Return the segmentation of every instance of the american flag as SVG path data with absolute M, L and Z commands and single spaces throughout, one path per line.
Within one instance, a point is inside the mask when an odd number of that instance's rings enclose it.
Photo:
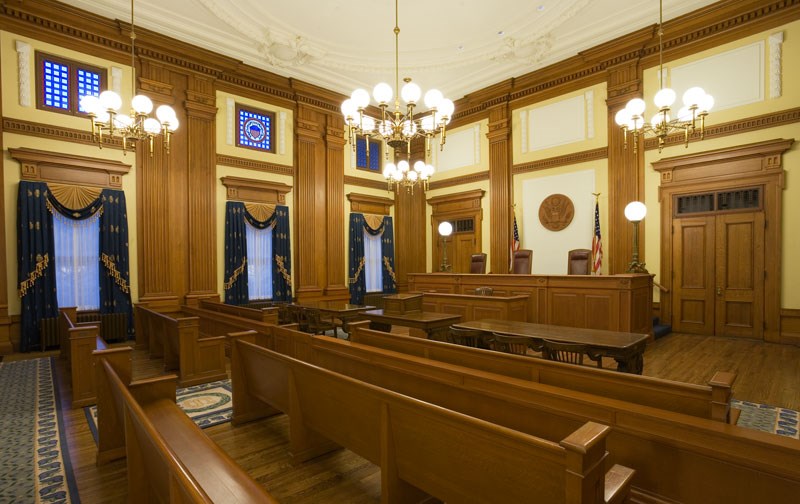
M 594 220 L 594 234 L 592 244 L 592 273 L 596 275 L 600 275 L 602 274 L 601 270 L 603 254 L 601 233 L 599 217 L 599 204 L 596 200 Z
M 510 249 L 510 257 L 509 272 L 512 271 L 513 267 L 514 252 L 520 249 L 520 241 L 517 222 L 515 213 L 513 216 L 513 233 L 511 238 Z

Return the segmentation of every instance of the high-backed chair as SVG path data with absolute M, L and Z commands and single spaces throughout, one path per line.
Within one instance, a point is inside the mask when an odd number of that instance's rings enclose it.
M 587 249 L 573 249 L 568 252 L 568 275 L 587 275 L 591 273 L 591 250 Z
M 478 330 L 459 329 L 451 326 L 449 329 L 448 342 L 460 345 L 476 348 L 480 346 L 483 332 Z
M 542 346 L 542 354 L 544 358 L 555 361 L 582 365 L 584 356 L 587 351 L 586 346 L 581 344 L 575 344 L 556 342 L 544 339 Z
M 471 259 L 470 269 L 470 273 L 475 274 L 486 274 L 486 259 L 487 255 L 484 253 L 479 253 L 477 254 L 472 254 Z
M 512 266 L 512 274 L 531 274 L 532 268 L 532 250 L 526 249 L 521 249 L 514 252 Z
M 527 355 L 527 353 L 531 339 L 524 336 L 517 336 L 494 333 L 492 335 L 492 348 L 497 351 L 520 355 Z

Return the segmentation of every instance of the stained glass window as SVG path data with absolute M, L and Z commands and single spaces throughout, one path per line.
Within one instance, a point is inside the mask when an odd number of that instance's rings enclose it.
M 268 152 L 274 152 L 274 135 L 273 130 L 274 126 L 275 114 L 271 112 L 263 111 L 248 107 L 241 106 L 237 104 L 236 108 L 237 122 L 237 146 Z
M 369 140 L 369 165 L 367 165 L 367 159 L 366 142 L 364 138 L 358 138 L 356 141 L 356 168 L 365 169 L 371 171 L 380 172 L 381 142 L 374 140 Z
M 71 114 L 85 113 L 80 107 L 80 99 L 87 95 L 98 96 L 105 87 L 107 73 L 105 69 L 70 60 L 56 56 L 37 52 L 36 57 L 37 99 L 37 108 Z

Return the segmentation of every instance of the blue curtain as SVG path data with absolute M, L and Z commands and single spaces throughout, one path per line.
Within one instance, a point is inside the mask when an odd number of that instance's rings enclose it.
M 101 265 L 100 284 L 100 314 L 117 313 L 126 313 L 128 322 L 128 338 L 133 339 L 134 327 L 133 313 L 130 290 L 129 241 L 125 194 L 121 190 L 105 189 L 100 194 L 99 201 L 103 212 L 100 218 L 100 245 L 99 256 Z
M 56 317 L 58 313 L 56 289 L 55 258 L 52 225 L 52 216 L 47 207 L 48 188 L 46 183 L 40 182 L 20 181 L 18 193 L 17 229 L 18 239 L 18 293 L 21 299 L 21 309 L 20 350 L 25 353 L 40 345 L 39 322 L 44 318 Z
M 349 254 L 349 264 L 348 279 L 350 295 L 350 303 L 355 304 L 363 304 L 364 296 L 366 289 L 366 283 L 364 273 L 365 255 L 363 237 L 363 233 L 366 226 L 365 220 L 363 214 L 359 213 L 350 213 L 349 242 L 350 247 Z
M 245 215 L 247 214 L 244 203 L 228 201 L 226 205 L 225 234 L 225 269 L 224 273 L 225 279 L 224 285 L 225 297 L 225 303 L 237 305 L 249 303 L 247 279 L 247 266 L 246 255 L 247 247 L 246 242 Z
M 396 293 L 396 277 L 394 269 L 394 251 L 393 228 L 393 222 L 391 216 L 384 216 L 383 222 L 382 247 L 382 284 L 384 294 Z
M 273 266 L 273 300 L 291 302 L 293 298 L 291 275 L 290 223 L 288 207 L 283 205 L 278 205 L 275 210 L 272 217 L 265 222 L 273 225 L 273 253 L 274 257 Z

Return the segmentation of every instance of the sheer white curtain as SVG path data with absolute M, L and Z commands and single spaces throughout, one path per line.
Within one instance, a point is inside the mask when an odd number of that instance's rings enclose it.
M 272 290 L 272 261 L 273 257 L 272 246 L 272 228 L 258 229 L 246 222 L 247 259 L 248 275 L 248 295 L 250 300 L 256 300 L 271 299 L 273 295 Z
M 99 310 L 99 214 L 85 220 L 72 220 L 54 212 L 53 224 L 54 228 L 54 235 L 57 294 L 58 306 L 63 307 L 75 306 L 80 310 Z
M 366 286 L 366 292 L 381 292 L 383 288 L 382 285 L 382 268 L 381 261 L 382 257 L 381 242 L 382 235 L 370 235 L 365 229 L 363 233 L 365 263 L 364 270 Z

